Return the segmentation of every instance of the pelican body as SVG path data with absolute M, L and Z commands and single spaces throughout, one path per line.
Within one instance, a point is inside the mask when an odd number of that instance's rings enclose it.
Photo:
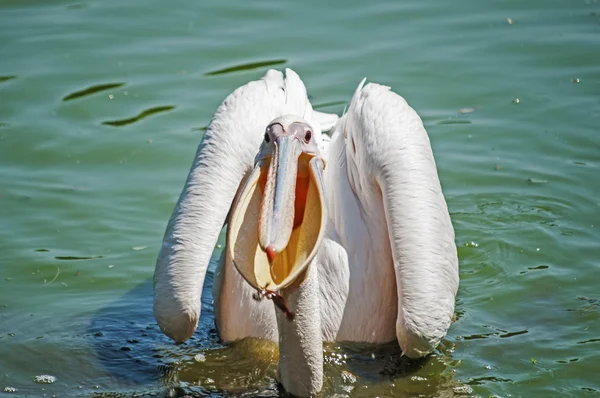
M 178 343 L 187 340 L 195 330 L 200 314 L 200 297 L 208 265 L 222 227 L 227 224 L 227 242 L 218 264 L 213 287 L 216 326 L 223 341 L 230 342 L 249 337 L 278 341 L 280 351 L 277 378 L 292 395 L 307 396 L 321 391 L 323 380 L 322 341 L 344 341 L 384 343 L 396 340 L 405 355 L 415 358 L 429 354 L 446 334 L 451 322 L 458 285 L 458 262 L 452 224 L 441 188 L 429 138 L 420 118 L 404 99 L 383 85 L 360 82 L 343 117 L 313 111 L 304 85 L 296 73 L 288 68 L 285 74 L 271 69 L 261 80 L 248 83 L 231 93 L 217 110 L 195 156 L 188 178 L 166 229 L 154 274 L 154 314 L 162 331 Z

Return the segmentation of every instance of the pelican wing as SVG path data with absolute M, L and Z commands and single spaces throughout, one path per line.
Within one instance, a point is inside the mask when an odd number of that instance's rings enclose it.
M 315 115 L 308 100 L 305 86 L 296 73 L 288 69 L 285 76 L 279 71 L 271 70 L 260 80 L 251 82 L 239 88 L 227 97 L 217 110 L 197 151 L 185 185 L 168 224 L 155 268 L 154 281 L 154 313 L 161 330 L 175 341 L 186 341 L 195 330 L 200 314 L 200 298 L 206 271 L 219 235 L 241 182 L 251 169 L 266 127 L 270 121 L 284 114 L 300 115 L 313 124 L 314 130 L 320 134 L 319 118 L 329 123 L 332 119 L 321 114 Z
M 346 115 L 338 123 L 344 130 L 348 150 L 356 153 L 354 166 L 358 172 L 351 175 L 356 185 L 366 190 L 379 191 L 371 196 L 382 199 L 395 270 L 398 299 L 398 312 L 396 322 L 396 334 L 403 352 L 410 357 L 419 357 L 431 352 L 445 335 L 453 317 L 455 298 L 458 286 L 458 264 L 454 232 L 440 184 L 428 135 L 419 116 L 402 97 L 393 92 L 387 87 L 372 83 L 364 86 L 364 79 L 356 90 Z

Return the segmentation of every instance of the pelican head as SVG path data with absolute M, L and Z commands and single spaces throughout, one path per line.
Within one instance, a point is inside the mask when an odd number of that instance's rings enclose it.
M 235 199 L 229 221 L 227 237 L 227 251 L 235 266 L 248 283 L 259 291 L 276 293 L 297 281 L 302 281 L 310 264 L 318 249 L 325 227 L 325 210 L 322 180 L 322 173 L 325 165 L 319 147 L 319 138 L 309 123 L 300 117 L 288 115 L 274 119 L 266 128 L 262 144 L 255 160 L 255 166 Z

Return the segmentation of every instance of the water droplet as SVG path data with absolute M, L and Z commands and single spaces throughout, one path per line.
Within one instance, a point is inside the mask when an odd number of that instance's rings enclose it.
M 356 382 L 357 378 L 354 374 L 348 371 L 344 370 L 341 374 L 343 382 L 348 383 L 354 384 Z
M 6 386 L 3 391 L 6 393 L 13 393 L 17 391 L 18 390 L 14 387 Z
M 580 79 L 578 78 L 573 78 L 572 81 L 572 83 L 580 83 Z
M 467 395 L 472 393 L 473 391 L 473 389 L 468 385 L 464 385 L 462 386 L 458 386 L 453 388 L 453 391 L 458 394 L 465 394 Z
M 463 114 L 475 112 L 476 108 L 474 107 L 467 107 L 463 108 L 460 108 L 458 111 L 459 114 Z
M 507 22 L 510 26 L 511 25 L 515 22 L 510 18 L 507 18 Z
M 41 384 L 51 384 L 55 382 L 56 381 L 56 377 L 51 375 L 40 375 L 34 377 L 34 381 Z
M 537 179 L 536 179 L 531 178 L 527 179 L 527 182 L 534 184 L 542 184 L 547 183 L 547 180 Z
M 206 359 L 205 355 L 200 353 L 201 354 L 197 354 L 194 358 L 195 361 L 200 362 L 205 362 L 206 360 Z
M 511 101 L 515 104 L 519 104 L 520 103 L 520 99 L 518 98 L 516 98 Z

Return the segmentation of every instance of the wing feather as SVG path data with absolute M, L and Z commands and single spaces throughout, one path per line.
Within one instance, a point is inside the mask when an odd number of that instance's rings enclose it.
M 389 87 L 371 83 L 364 86 L 363 79 L 354 95 L 347 113 L 342 120 L 347 142 L 358 153 L 354 157 L 354 184 L 362 187 L 377 186 L 381 193 L 394 264 L 398 297 L 398 311 L 396 323 L 396 335 L 404 353 L 411 357 L 419 357 L 430 353 L 445 335 L 452 320 L 458 283 L 458 264 L 454 232 L 440 183 L 428 135 L 419 116 L 402 97 L 391 91 Z
M 284 114 L 295 114 L 312 117 L 312 108 L 306 94 L 306 88 L 296 73 L 288 68 L 285 78 L 282 72 L 271 70 L 260 80 L 251 82 L 237 89 L 224 100 L 217 110 L 197 151 L 184 187 L 167 226 L 155 268 L 154 281 L 154 313 L 161 330 L 175 341 L 184 341 L 190 337 L 196 328 L 200 313 L 200 297 L 207 268 L 219 235 L 241 181 L 251 168 L 266 127 L 270 121 Z

